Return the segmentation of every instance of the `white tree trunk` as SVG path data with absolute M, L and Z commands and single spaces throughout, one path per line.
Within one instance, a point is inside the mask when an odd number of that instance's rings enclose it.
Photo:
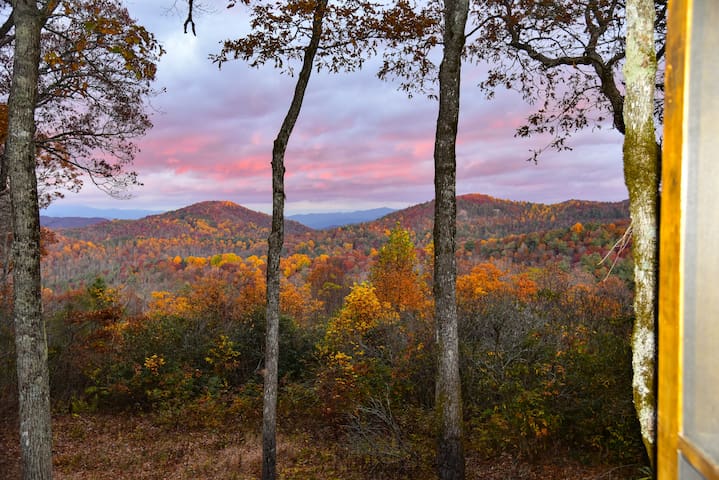
M 635 291 L 634 309 L 635 321 L 632 339 L 634 402 L 641 428 L 643 441 L 652 464 L 655 456 L 656 414 L 655 374 L 656 352 L 656 333 L 655 329 L 657 276 L 658 193 L 659 171 L 658 153 L 654 125 L 654 107 L 655 85 L 657 68 L 654 44 L 654 27 L 655 11 L 653 0 L 627 0 L 626 8 L 627 42 L 624 72 L 626 87 L 624 118 L 626 128 L 624 144 L 624 172 L 630 200 L 630 213 L 632 220 Z
M 44 480 L 52 478 L 52 445 L 46 332 L 42 316 L 40 264 L 40 231 L 34 144 L 35 126 L 34 115 L 37 95 L 38 69 L 40 57 L 40 34 L 44 18 L 34 0 L 18 0 L 13 2 L 15 30 L 15 45 L 12 82 L 8 103 L 8 135 L 6 155 L 13 215 L 13 264 L 14 310 L 20 417 L 20 440 L 24 480 Z

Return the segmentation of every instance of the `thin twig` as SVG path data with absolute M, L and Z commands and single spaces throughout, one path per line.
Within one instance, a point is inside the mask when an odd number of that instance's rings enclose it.
M 612 247 L 597 265 L 603 264 L 612 253 L 616 250 L 616 254 L 614 258 L 613 262 L 603 281 L 607 279 L 612 272 L 615 266 L 620 258 L 622 253 L 626 248 L 628 246 L 631 239 L 633 220 L 629 225 L 626 230 L 622 236 Z

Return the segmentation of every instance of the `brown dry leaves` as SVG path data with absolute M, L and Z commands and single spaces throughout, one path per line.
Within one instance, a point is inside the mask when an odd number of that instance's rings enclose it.
M 188 480 L 192 479 L 241 480 L 258 478 L 261 466 L 261 442 L 256 435 L 242 433 L 247 426 L 228 426 L 228 431 L 175 429 L 157 425 L 144 416 L 94 414 L 55 416 L 53 423 L 54 478 L 58 480 Z M 352 466 L 337 447 L 336 437 L 319 440 L 308 435 L 295 433 L 291 435 L 280 435 L 278 445 L 282 478 L 287 480 L 328 479 L 358 480 L 377 477 L 374 473 L 363 473 Z M 593 467 L 583 466 L 559 456 L 534 463 L 528 463 L 506 455 L 490 459 L 478 459 L 470 454 L 467 459 L 467 478 L 491 480 L 523 479 L 530 480 L 594 479 L 613 480 L 633 478 L 631 468 L 605 466 Z M 20 456 L 16 436 L 17 426 L 10 418 L 1 418 L 0 426 L 0 477 L 10 480 L 20 479 Z

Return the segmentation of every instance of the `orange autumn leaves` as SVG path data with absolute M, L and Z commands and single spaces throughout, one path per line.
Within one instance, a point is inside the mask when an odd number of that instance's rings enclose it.
M 422 343 L 413 338 L 413 332 L 427 325 L 426 320 L 429 304 L 428 287 L 418 268 L 415 248 L 408 231 L 397 225 L 388 235 L 388 240 L 377 254 L 376 261 L 370 272 L 370 281 L 354 284 L 337 315 L 330 319 L 324 337 L 318 346 L 323 365 L 318 376 L 318 391 L 325 407 L 325 413 L 340 415 L 352 412 L 367 399 L 380 394 L 380 390 L 395 390 L 399 388 L 402 380 L 398 374 L 406 370 L 405 365 L 421 347 Z
M 468 306 L 480 300 L 484 296 L 489 294 L 504 293 L 512 295 L 522 302 L 527 302 L 536 294 L 538 288 L 536 282 L 531 279 L 527 273 L 513 274 L 503 271 L 491 263 L 482 263 L 475 266 L 469 274 L 458 276 L 457 283 L 457 301 L 460 308 Z
M 429 288 L 425 280 L 425 276 L 420 272 L 415 247 L 408 230 L 401 228 L 398 223 L 395 228 L 388 233 L 388 239 L 384 246 L 379 250 L 375 264 L 371 267 L 370 276 L 371 283 L 376 289 L 378 299 L 389 303 L 396 312 L 411 312 L 420 316 L 426 316 L 430 305 L 429 298 Z
M 430 288 L 431 269 L 426 252 L 415 247 L 412 232 L 398 225 L 388 233 L 386 243 L 372 254 L 374 261 L 364 282 L 351 287 L 351 278 L 347 273 L 347 259 L 322 255 L 313 258 L 305 253 L 296 253 L 282 259 L 281 311 L 301 325 L 312 325 L 318 318 L 330 316 L 330 323 L 357 317 L 356 312 L 365 308 L 364 317 L 385 318 L 396 317 L 414 322 L 431 323 L 432 303 Z M 218 314 L 236 318 L 263 309 L 265 300 L 265 262 L 263 257 L 251 256 L 244 258 L 232 253 L 207 257 L 177 256 L 168 260 L 174 265 L 187 271 L 197 269 L 197 274 L 184 289 L 173 293 L 161 290 L 152 293 L 149 315 L 181 315 L 216 309 Z M 561 272 L 546 272 L 542 269 L 530 269 L 520 272 L 502 269 L 492 262 L 476 264 L 467 274 L 457 276 L 457 302 L 461 312 L 481 312 L 481 305 L 497 295 L 512 297 L 522 303 L 530 303 L 551 277 L 560 282 Z M 616 279 L 611 278 L 593 287 L 577 285 L 571 288 L 566 301 L 573 304 L 566 307 L 589 313 L 596 311 L 611 317 L 618 315 L 616 303 L 609 300 Z M 347 308 L 355 310 L 351 315 Z M 217 304 L 211 308 L 208 303 Z
M 592 449 L 606 449 L 607 428 L 625 432 L 615 419 L 631 410 L 623 402 L 621 392 L 626 382 L 626 331 L 631 315 L 631 293 L 622 280 L 613 276 L 599 283 L 591 273 L 559 263 L 535 267 L 504 262 L 463 265 L 457 284 L 462 369 L 468 437 L 481 451 L 498 452 L 504 449 L 530 454 L 564 441 Z M 336 427 L 362 415 L 366 406 L 381 398 L 411 413 L 433 403 L 436 356 L 431 294 L 431 247 L 416 248 L 414 232 L 396 225 L 381 246 L 368 246 L 362 252 L 372 264 L 357 274 L 357 256 L 319 253 L 308 242 L 304 252 L 286 256 L 282 261 L 281 389 L 283 414 Z M 151 303 L 108 324 L 99 314 L 78 316 L 82 302 L 75 309 L 55 306 L 56 317 L 67 329 L 66 318 L 81 318 L 96 331 L 79 337 L 70 353 L 81 365 L 71 364 L 80 379 L 102 393 L 96 398 L 86 394 L 83 401 L 112 405 L 140 405 L 160 411 L 186 411 L 210 405 L 254 418 L 259 414 L 265 278 L 265 259 L 233 253 L 193 256 L 167 255 L 161 266 L 183 276 L 184 283 L 173 291 L 171 283 L 155 283 L 155 293 L 141 298 Z M 623 439 L 613 451 L 631 451 L 631 436 L 621 433 Z M 122 305 L 133 290 L 131 285 L 118 287 Z M 88 242 L 82 248 L 95 251 L 97 246 Z M 600 399 L 602 411 L 597 413 L 594 399 Z M 328 310 L 323 302 L 335 303 Z
M 253 255 L 243 259 L 234 253 L 216 255 L 209 258 L 189 256 L 183 259 L 177 256 L 172 259 L 173 264 L 187 268 L 210 269 L 201 278 L 180 292 L 156 291 L 151 293 L 148 316 L 156 318 L 166 316 L 183 317 L 189 315 L 204 315 L 211 311 L 218 318 L 248 318 L 265 307 L 266 285 L 264 259 Z M 320 302 L 312 298 L 309 284 L 291 281 L 290 277 L 308 265 L 306 255 L 293 255 L 283 260 L 282 269 L 286 275 L 282 280 L 280 297 L 281 311 L 300 324 L 307 324 L 322 306 Z
M 431 315 L 432 302 L 430 294 L 431 265 L 421 268 L 410 232 L 398 226 L 388 233 L 388 239 L 377 255 L 377 259 L 370 272 L 371 284 L 375 287 L 378 300 L 389 303 L 397 313 L 408 312 L 418 317 L 427 318 Z M 457 299 L 459 308 L 468 306 L 489 294 L 502 293 L 510 294 L 522 302 L 528 302 L 537 292 L 538 288 L 536 283 L 527 272 L 514 274 L 500 269 L 494 263 L 478 263 L 468 274 L 457 276 Z

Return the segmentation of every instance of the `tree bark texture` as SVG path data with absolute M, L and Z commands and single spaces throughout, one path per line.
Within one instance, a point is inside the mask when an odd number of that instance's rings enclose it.
M 11 90 L 9 96 L 9 131 L 6 148 L 6 154 L 13 212 L 14 311 L 20 415 L 20 439 L 24 480 L 52 479 L 52 445 L 46 334 L 42 317 L 40 265 L 40 231 L 34 144 L 35 126 L 34 113 L 37 93 L 38 71 L 40 56 L 40 35 L 44 17 L 34 0 L 17 0 L 13 2 L 16 39 Z
M 10 250 L 12 235 L 12 211 L 9 186 L 8 183 L 8 168 L 6 159 L 3 148 L 0 158 L 0 289 L 4 288 L 9 274 L 10 256 Z M 7 105 L 0 105 L 0 143 L 3 147 L 7 139 Z
M 284 159 L 287 146 L 300 112 L 305 93 L 311 74 L 322 33 L 322 24 L 328 0 L 319 0 L 316 5 L 313 19 L 312 34 L 304 55 L 302 68 L 299 74 L 290 106 L 273 145 L 272 160 L 273 210 L 271 231 L 268 241 L 267 285 L 265 369 L 263 407 L 263 453 L 262 480 L 273 480 L 277 479 L 276 464 L 276 416 L 278 389 L 279 334 L 280 260 L 284 237 L 284 205 L 285 201 L 284 184 Z
M 0 189 L 0 289 L 4 288 L 9 277 L 11 260 L 12 230 L 13 221 L 12 218 L 12 211 L 10 195 L 10 191 L 8 187 L 4 190 Z
M 655 11 L 653 0 L 628 0 L 626 6 L 627 43 L 624 73 L 626 84 L 626 93 L 624 109 L 624 121 L 626 128 L 623 153 L 625 182 L 629 192 L 633 237 L 634 276 L 635 280 L 635 323 L 632 337 L 634 402 L 641 428 L 643 441 L 652 464 L 655 456 L 656 406 L 655 379 L 656 347 L 655 337 L 657 256 L 659 163 L 653 116 L 657 66 L 654 43 L 654 27 Z
M 462 410 L 459 362 L 458 321 L 456 299 L 456 282 L 457 268 L 455 255 L 456 245 L 456 143 L 459 113 L 460 79 L 462 52 L 465 41 L 465 28 L 468 12 L 468 0 L 445 0 L 444 5 L 444 49 L 439 74 L 439 110 L 437 122 L 434 154 L 435 168 L 434 253 L 434 276 L 433 291 L 435 302 L 435 316 L 438 347 L 438 367 L 436 385 L 436 408 L 440 427 L 437 457 L 438 475 L 441 480 L 453 480 L 464 479 L 464 455 L 462 443 Z

